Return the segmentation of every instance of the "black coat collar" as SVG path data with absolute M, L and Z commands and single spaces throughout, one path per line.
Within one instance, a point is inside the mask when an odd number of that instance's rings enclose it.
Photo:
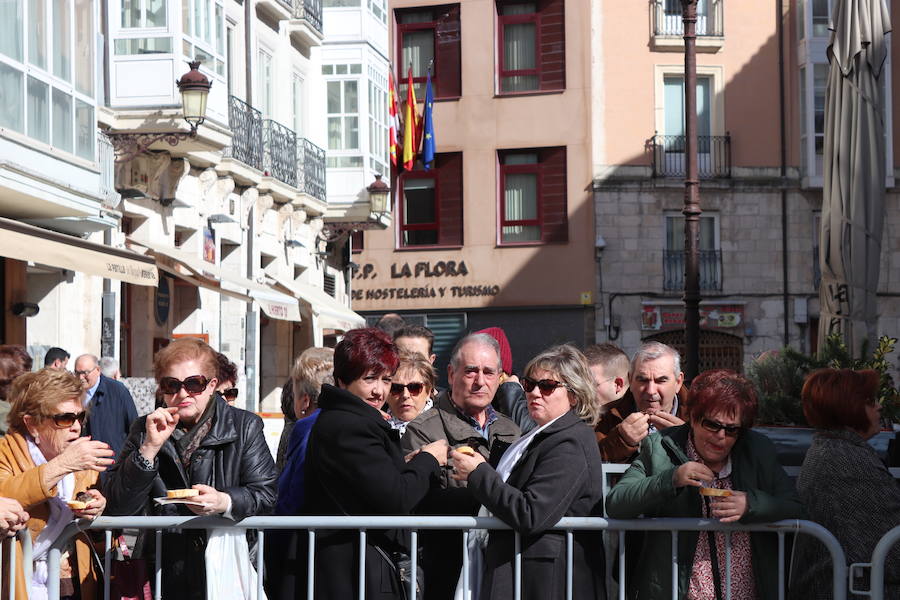
M 318 407 L 325 411 L 336 410 L 346 412 L 375 421 L 386 430 L 393 431 L 389 423 L 382 418 L 381 413 L 354 394 L 344 389 L 328 384 L 323 384 L 318 401 Z

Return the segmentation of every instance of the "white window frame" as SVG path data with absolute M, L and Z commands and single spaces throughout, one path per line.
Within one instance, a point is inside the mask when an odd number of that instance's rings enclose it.
M 297 70 L 292 71 L 291 90 L 291 102 L 292 116 L 291 125 L 298 138 L 305 138 L 306 122 L 305 108 L 308 103 L 306 97 L 306 83 L 303 72 Z
M 188 29 L 182 31 L 182 43 L 179 51 L 185 60 L 201 59 L 205 70 L 215 75 L 216 79 L 224 83 L 226 79 L 226 73 L 227 33 L 229 24 L 225 16 L 226 10 L 223 0 L 181 0 L 187 5 Z M 200 36 L 195 35 L 197 7 L 202 7 L 201 14 L 205 19 L 205 23 L 210 29 L 210 36 L 208 40 Z M 212 58 L 211 62 L 207 57 Z
M 263 119 L 275 119 L 275 114 L 274 65 L 274 51 L 259 42 L 257 49 L 257 72 L 256 83 L 259 93 L 255 99 L 257 102 L 256 108 L 261 112 Z M 267 63 L 269 71 L 267 79 L 264 67 L 264 62 Z
M 388 109 L 387 105 L 388 99 L 386 69 L 379 70 L 375 65 L 368 65 L 367 106 L 367 138 L 365 144 L 367 150 L 368 162 L 367 167 L 374 173 L 385 175 L 389 173 L 389 143 L 388 139 L 389 131 Z
M 710 78 L 710 136 L 725 136 L 724 111 L 724 102 L 725 80 L 724 68 L 720 66 L 705 66 L 697 65 L 697 76 Z M 684 77 L 684 67 L 682 63 L 678 65 L 656 65 L 654 71 L 655 93 L 655 104 L 654 108 L 655 118 L 655 130 L 662 135 L 665 130 L 665 77 L 670 76 L 677 76 Z
M 354 166 L 329 166 L 328 169 L 356 169 L 365 168 L 368 152 L 366 148 L 366 137 L 368 129 L 368 112 L 364 112 L 368 87 L 364 85 L 367 80 L 362 74 L 362 61 L 339 61 L 341 62 L 323 64 L 323 77 L 325 82 L 326 150 L 326 162 L 333 162 L 345 158 L 359 158 L 360 165 Z M 357 147 L 334 149 L 330 147 L 330 133 L 328 129 L 328 120 L 336 115 L 342 119 L 355 115 L 357 122 Z M 338 113 L 330 113 L 328 109 L 327 94 L 328 84 L 332 82 L 349 82 L 355 82 L 357 89 L 357 105 L 355 113 L 344 112 L 344 83 L 341 84 L 341 105 L 342 111 Z M 342 120 L 341 137 L 343 147 L 346 134 Z M 339 66 L 345 66 L 344 73 L 337 74 Z M 324 73 L 326 67 L 331 67 L 331 74 Z M 353 73 L 353 66 L 359 66 L 359 72 Z

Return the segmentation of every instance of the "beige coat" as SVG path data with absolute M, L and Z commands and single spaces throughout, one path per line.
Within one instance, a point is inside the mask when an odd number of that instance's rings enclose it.
M 36 467 L 29 453 L 26 440 L 21 434 L 12 432 L 0 439 L 0 496 L 17 500 L 30 515 L 27 525 L 33 542 L 46 525 L 49 517 L 49 507 L 46 501 L 57 494 L 57 486 L 47 489 L 43 483 L 43 472 L 45 465 Z M 91 551 L 83 537 L 78 537 L 75 542 L 78 573 L 82 598 L 90 599 L 95 597 L 97 588 L 97 576 L 91 558 Z M 16 587 L 16 600 L 27 600 L 27 587 L 21 561 L 22 551 L 21 543 L 17 542 Z M 83 471 L 75 473 L 75 495 L 95 485 L 99 476 L 96 471 Z M 8 554 L 4 553 L 2 569 L 3 577 L 2 592 L 4 599 L 8 593 Z

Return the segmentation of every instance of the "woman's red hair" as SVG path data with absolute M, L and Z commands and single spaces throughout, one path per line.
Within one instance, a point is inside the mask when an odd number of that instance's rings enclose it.
M 865 410 L 866 405 L 876 401 L 880 380 L 878 372 L 874 370 L 822 369 L 812 373 L 806 378 L 801 393 L 804 415 L 811 426 L 822 429 L 842 429 L 847 428 L 863 431 L 869 428 L 869 418 Z
M 390 337 L 382 330 L 375 328 L 362 328 L 348 331 L 335 348 L 334 355 L 334 379 L 346 385 L 370 372 L 379 375 L 386 373 L 391 376 L 396 370 L 399 364 L 398 350 Z
M 721 412 L 731 415 L 738 415 L 742 427 L 747 428 L 751 427 L 755 421 L 758 409 L 758 401 L 754 386 L 743 376 L 731 370 L 718 369 L 703 372 L 694 379 L 691 385 L 687 413 L 691 421 L 695 422 L 715 412 Z

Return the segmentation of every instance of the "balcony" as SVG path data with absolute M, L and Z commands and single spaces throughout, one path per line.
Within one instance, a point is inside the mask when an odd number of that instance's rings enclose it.
M 685 150 L 686 136 L 657 135 L 652 136 L 650 142 L 652 154 L 653 177 L 685 177 L 686 171 Z M 700 178 L 708 179 L 715 178 L 725 178 L 731 176 L 731 158 L 730 133 L 723 136 L 698 136 L 698 174 Z
M 289 34 L 295 42 L 307 47 L 320 45 L 324 37 L 323 32 L 323 13 L 322 0 L 292 0 L 291 17 L 288 23 L 288 30 Z
M 683 35 L 682 4 L 681 0 L 657 0 L 651 4 L 651 11 L 653 38 L 653 44 L 656 50 L 673 51 L 681 51 L 683 47 Z M 724 42 L 724 29 L 723 0 L 699 0 L 696 30 L 698 52 L 717 52 Z
M 298 137 L 293 130 L 271 119 L 263 119 L 261 112 L 232 95 L 230 99 L 229 115 L 233 137 L 229 156 L 256 170 L 322 202 L 326 202 L 325 179 L 325 151 L 308 140 Z
M 704 291 L 722 291 L 722 265 L 721 250 L 699 250 L 699 269 L 700 289 Z M 663 290 L 668 291 L 684 291 L 686 257 L 685 250 L 663 250 Z

